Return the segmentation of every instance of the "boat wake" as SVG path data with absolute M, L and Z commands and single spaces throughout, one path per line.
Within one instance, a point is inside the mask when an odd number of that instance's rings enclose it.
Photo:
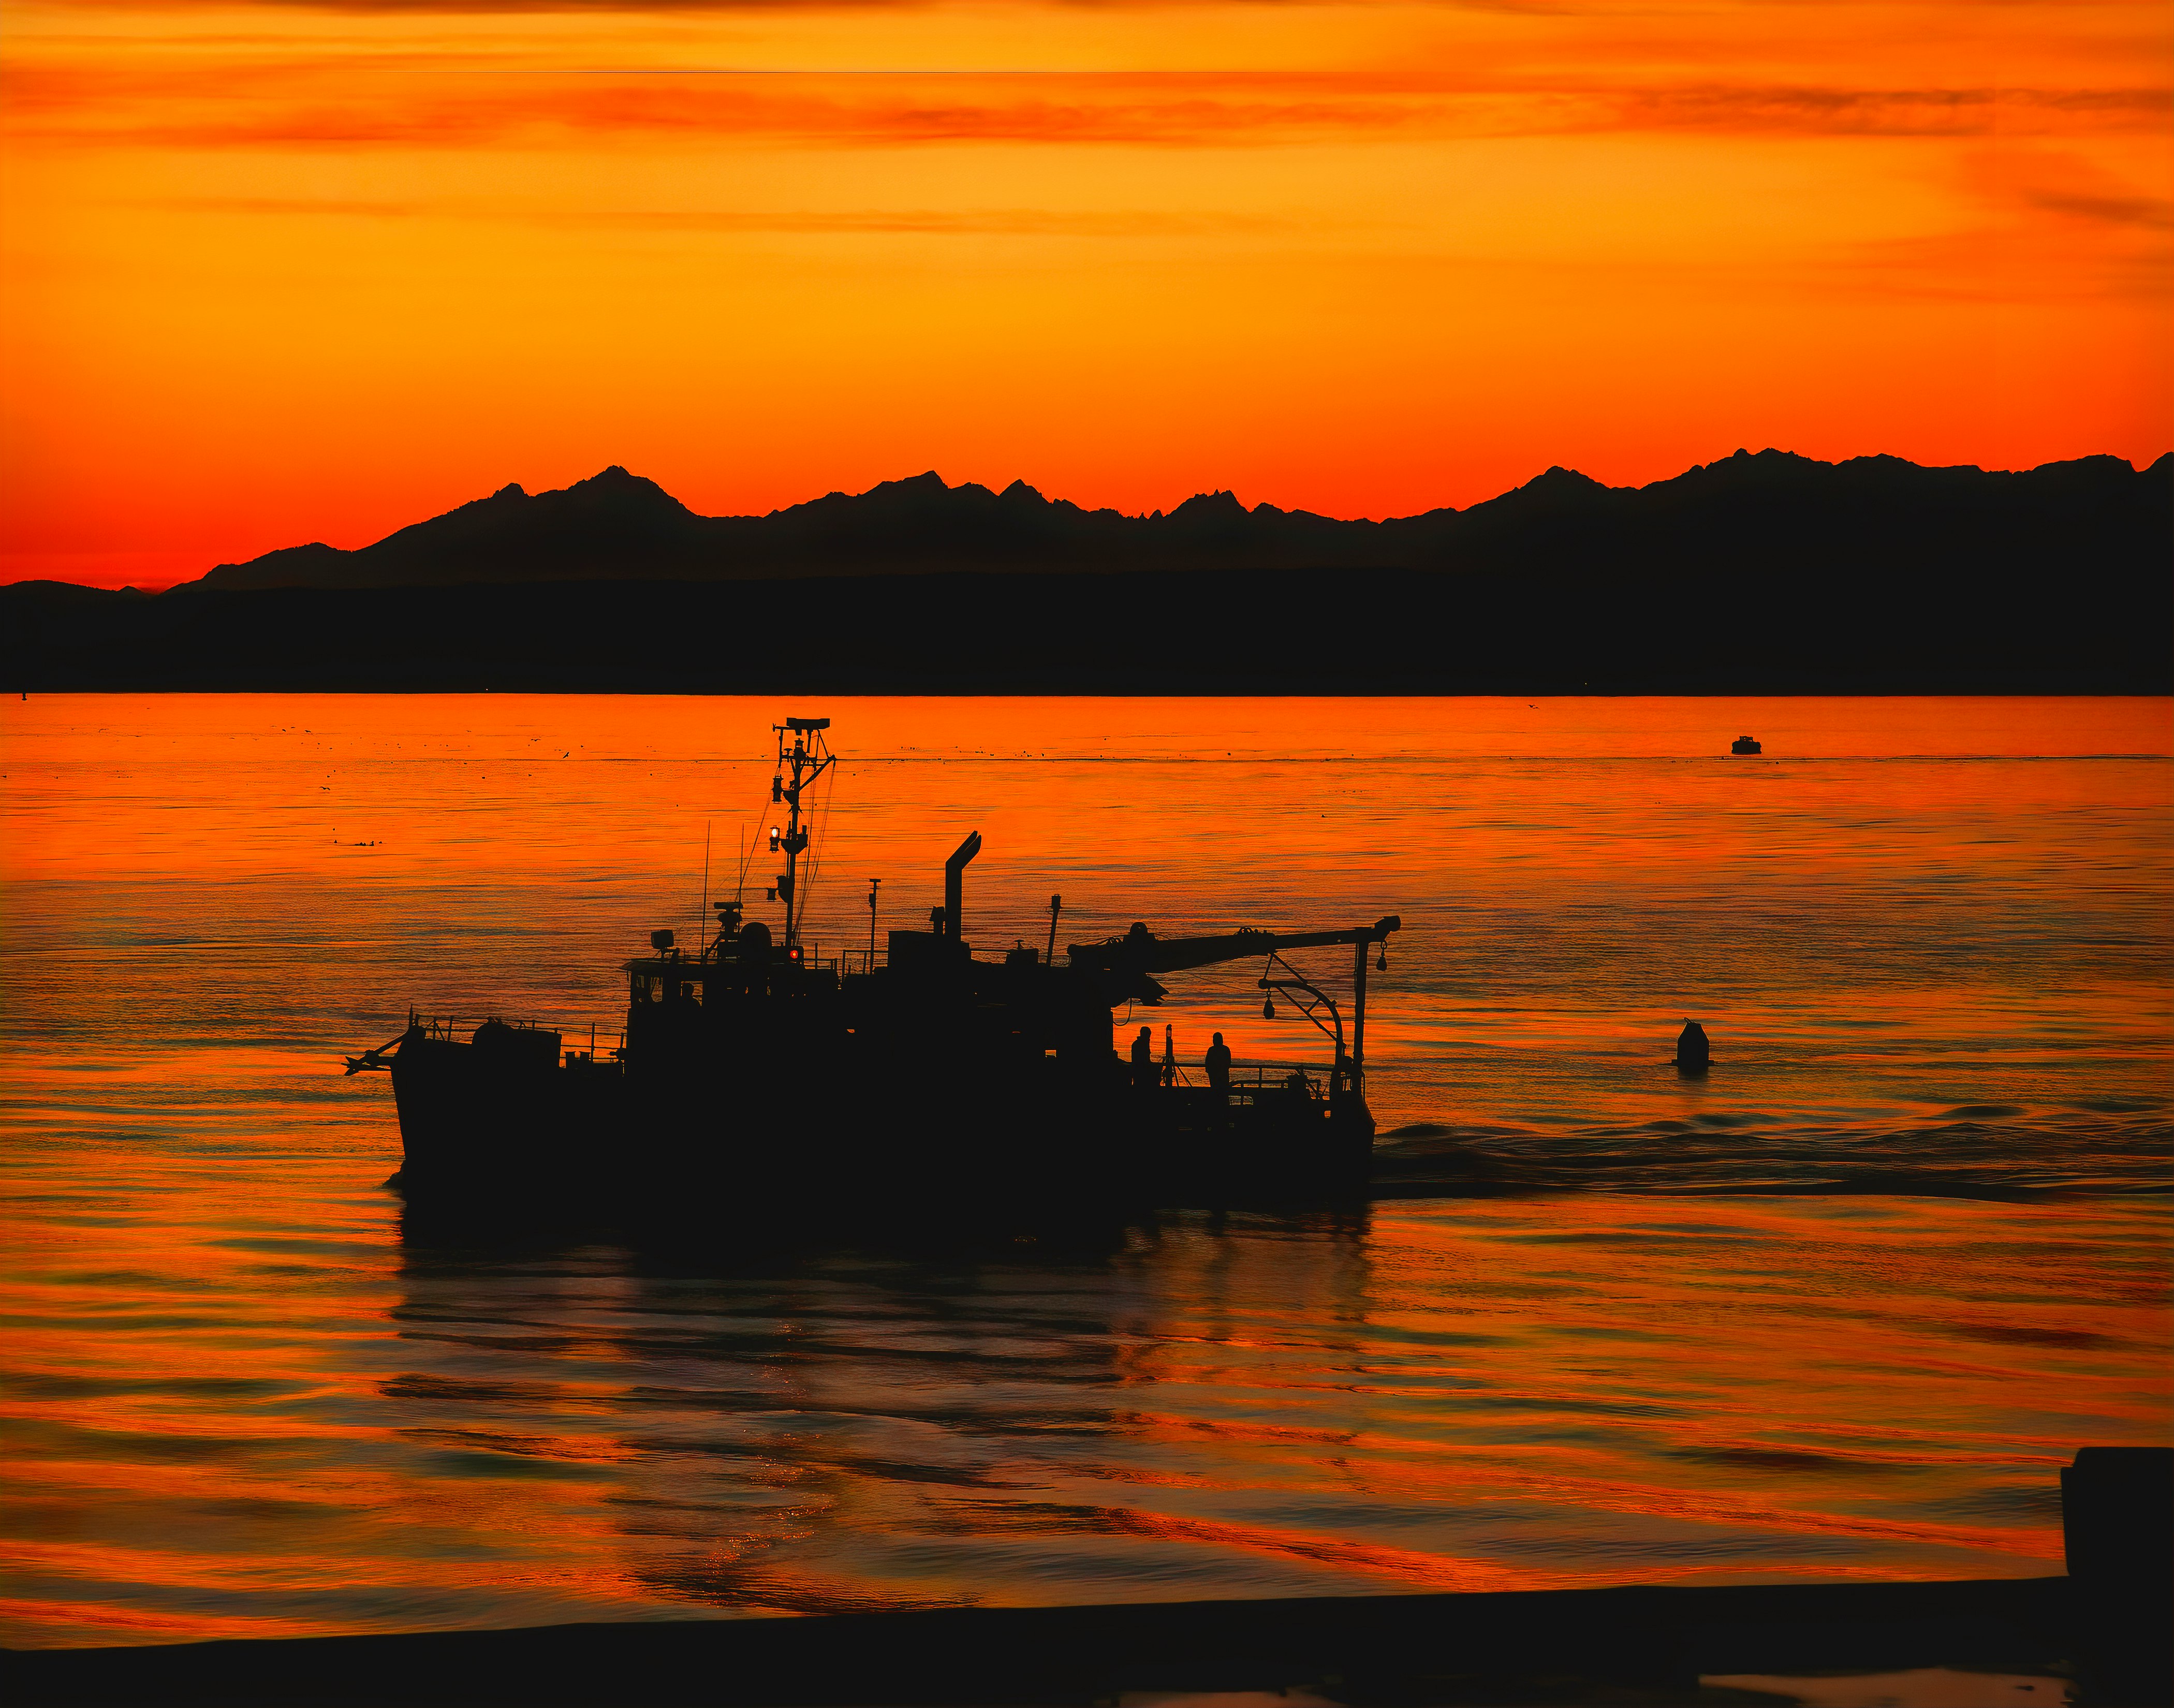
M 1945 1117 L 1908 1127 L 1823 1129 L 1760 1127 L 1744 1116 L 1555 1132 L 1504 1126 L 1415 1122 L 1382 1133 L 1373 1153 L 1376 1198 L 1484 1196 L 1582 1190 L 1679 1194 L 1880 1194 L 2016 1201 L 2088 1195 L 2164 1194 L 2174 1190 L 2174 1122 L 2166 1104 L 2125 1099 L 2119 1107 L 2031 1114 L 2005 1105 L 1967 1105 L 1947 1111 Z

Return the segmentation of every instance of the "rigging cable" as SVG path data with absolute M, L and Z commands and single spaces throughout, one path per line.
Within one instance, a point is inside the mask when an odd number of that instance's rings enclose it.
M 746 840 L 743 832 L 743 842 L 736 889 L 736 900 L 744 905 L 746 873 L 760 845 L 760 828 L 764 815 L 760 808 L 757 816 L 758 835 L 751 841 Z
M 797 942 L 804 924 L 808 889 L 813 886 L 825 843 L 836 776 L 835 761 L 826 768 L 824 800 L 819 821 L 812 832 L 807 869 L 802 882 L 803 887 L 794 899 L 791 911 L 792 922 L 792 938 Z

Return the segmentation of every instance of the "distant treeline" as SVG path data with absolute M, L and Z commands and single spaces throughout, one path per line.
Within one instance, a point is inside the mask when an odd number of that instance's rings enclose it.
M 459 554 L 423 524 L 357 554 L 302 548 L 331 585 L 268 585 L 273 559 L 154 597 L 30 582 L 0 590 L 0 666 L 7 687 L 35 689 L 506 689 L 661 692 L 1579 693 L 2166 692 L 2174 689 L 2174 457 L 2140 472 L 2108 457 L 2003 475 L 1869 458 L 1835 466 L 1764 452 L 1638 489 L 1612 489 L 1558 472 L 1490 504 L 1393 524 L 1339 523 L 1225 504 L 1192 520 L 1227 524 L 1220 543 L 1191 552 L 1172 534 L 1150 554 L 1014 559 L 953 527 L 952 496 L 982 518 L 1015 496 L 936 485 L 914 495 L 920 521 L 889 534 L 852 511 L 914 482 L 835 503 L 832 519 L 861 545 L 808 556 L 787 573 L 663 573 L 640 551 L 606 565 L 594 527 L 538 580 L 509 580 L 500 541 L 464 574 Z M 1395 564 L 1366 559 L 1400 527 Z M 367 586 L 349 561 L 373 554 Z

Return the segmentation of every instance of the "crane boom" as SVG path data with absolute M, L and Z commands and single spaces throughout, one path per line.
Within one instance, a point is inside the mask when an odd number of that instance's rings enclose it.
M 1369 926 L 1312 932 L 1274 932 L 1249 929 L 1219 935 L 1160 939 L 1138 925 L 1128 935 L 1098 944 L 1067 945 L 1072 965 L 1097 971 L 1148 974 L 1181 970 L 1290 949 L 1341 944 L 1368 945 L 1401 928 L 1401 917 L 1389 915 Z

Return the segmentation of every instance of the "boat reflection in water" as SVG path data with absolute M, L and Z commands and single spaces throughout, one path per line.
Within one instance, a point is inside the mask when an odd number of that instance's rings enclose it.
M 790 718 L 777 727 L 773 796 L 786 819 L 768 838 L 785 864 L 765 897 L 782 908 L 778 925 L 749 917 L 744 898 L 717 903 L 716 936 L 692 954 L 656 931 L 648 955 L 627 962 L 630 1000 L 621 1041 L 570 1048 L 563 1033 L 493 1018 L 479 1024 L 413 1014 L 399 1038 L 349 1061 L 349 1072 L 391 1071 L 405 1150 L 399 1182 L 408 1192 L 522 1196 L 571 1187 L 656 1212 L 710 1215 L 725 1201 L 758 1209 L 808 1189 L 864 1203 L 1057 1207 L 1078 1213 L 1364 1190 L 1376 1127 L 1364 1095 L 1366 974 L 1400 920 L 1317 931 L 1159 938 L 1144 925 L 1054 959 L 1060 901 L 1052 896 L 1049 951 L 1019 945 L 995 960 L 976 959 L 964 932 L 964 870 L 982 848 L 972 833 L 944 862 L 944 900 L 925 931 L 892 930 L 886 949 L 825 957 L 803 934 L 807 896 L 801 861 L 812 840 L 803 794 L 832 765 L 825 718 Z M 1333 1048 L 1328 1063 L 1221 1069 L 1198 1085 L 1142 1031 L 1128 1063 L 1111 1046 L 1115 1010 L 1165 996 L 1160 976 L 1259 956 L 1265 1013 L 1281 997 L 1317 1026 Z M 1337 1002 L 1282 958 L 1288 951 L 1340 946 L 1353 953 L 1350 1027 Z

